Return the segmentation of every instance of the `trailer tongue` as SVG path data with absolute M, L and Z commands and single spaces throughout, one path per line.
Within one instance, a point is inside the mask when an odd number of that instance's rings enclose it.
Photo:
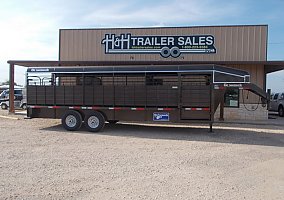
M 63 126 L 68 130 L 78 130 L 84 122 L 88 130 L 96 132 L 100 130 L 104 127 L 105 121 L 112 123 L 119 121 L 128 121 L 165 123 L 174 122 L 209 122 L 211 132 L 214 119 L 214 114 L 221 101 L 223 100 L 225 89 L 230 87 L 235 88 L 249 90 L 263 98 L 266 99 L 266 94 L 256 86 L 250 83 L 250 75 L 246 72 L 225 67 L 213 65 L 187 65 L 185 66 L 117 66 L 99 67 L 95 66 L 81 67 L 33 68 L 28 68 L 27 83 L 27 92 L 28 116 L 32 118 L 61 118 Z

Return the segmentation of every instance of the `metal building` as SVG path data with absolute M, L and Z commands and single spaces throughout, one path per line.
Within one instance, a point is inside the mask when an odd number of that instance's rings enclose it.
M 267 49 L 268 25 L 241 25 L 239 26 L 211 26 L 189 27 L 166 27 L 144 28 L 117 28 L 95 29 L 61 29 L 59 32 L 59 61 L 9 61 L 11 68 L 11 73 L 13 73 L 14 64 L 28 67 L 57 66 L 88 66 L 123 65 L 171 65 L 194 64 L 216 64 L 243 70 L 248 72 L 251 77 L 251 82 L 266 91 L 266 74 L 279 70 L 284 69 L 284 61 L 267 61 Z M 266 119 L 268 114 L 266 105 L 262 105 L 258 96 L 248 92 L 242 92 L 238 88 L 228 90 L 225 95 L 224 100 L 219 109 L 221 110 L 220 115 L 216 113 L 216 118 L 235 119 Z

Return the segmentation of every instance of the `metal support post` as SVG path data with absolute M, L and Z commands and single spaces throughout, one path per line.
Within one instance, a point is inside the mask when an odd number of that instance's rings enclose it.
M 14 64 L 10 64 L 9 85 L 9 113 L 13 114 L 15 113 L 14 102 Z
M 220 114 L 219 121 L 224 121 L 224 95 L 222 95 L 222 98 L 220 104 Z

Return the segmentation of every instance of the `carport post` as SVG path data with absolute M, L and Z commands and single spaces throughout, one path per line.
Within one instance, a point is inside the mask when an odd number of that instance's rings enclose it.
M 13 114 L 14 112 L 15 114 L 14 101 L 14 64 L 10 63 L 9 82 L 9 113 Z
M 223 94 L 220 104 L 220 112 L 219 121 L 224 121 L 224 96 Z

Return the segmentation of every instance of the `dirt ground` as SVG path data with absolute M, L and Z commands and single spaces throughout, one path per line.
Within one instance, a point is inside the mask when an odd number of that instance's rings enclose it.
M 99 133 L 89 133 L 83 128 L 77 132 L 67 132 L 60 126 L 60 120 L 32 119 L 23 119 L 22 115 L 10 116 L 8 117 L 18 117 L 19 120 L 4 118 L 0 117 L 0 199 L 142 199 L 266 199 L 284 199 L 284 119 L 278 119 L 280 123 L 272 125 L 257 124 L 253 125 L 245 124 L 214 124 L 214 134 L 208 132 L 208 126 L 165 126 L 159 127 L 128 124 L 106 125 L 104 131 Z M 7 115 L 1 111 L 0 115 Z

